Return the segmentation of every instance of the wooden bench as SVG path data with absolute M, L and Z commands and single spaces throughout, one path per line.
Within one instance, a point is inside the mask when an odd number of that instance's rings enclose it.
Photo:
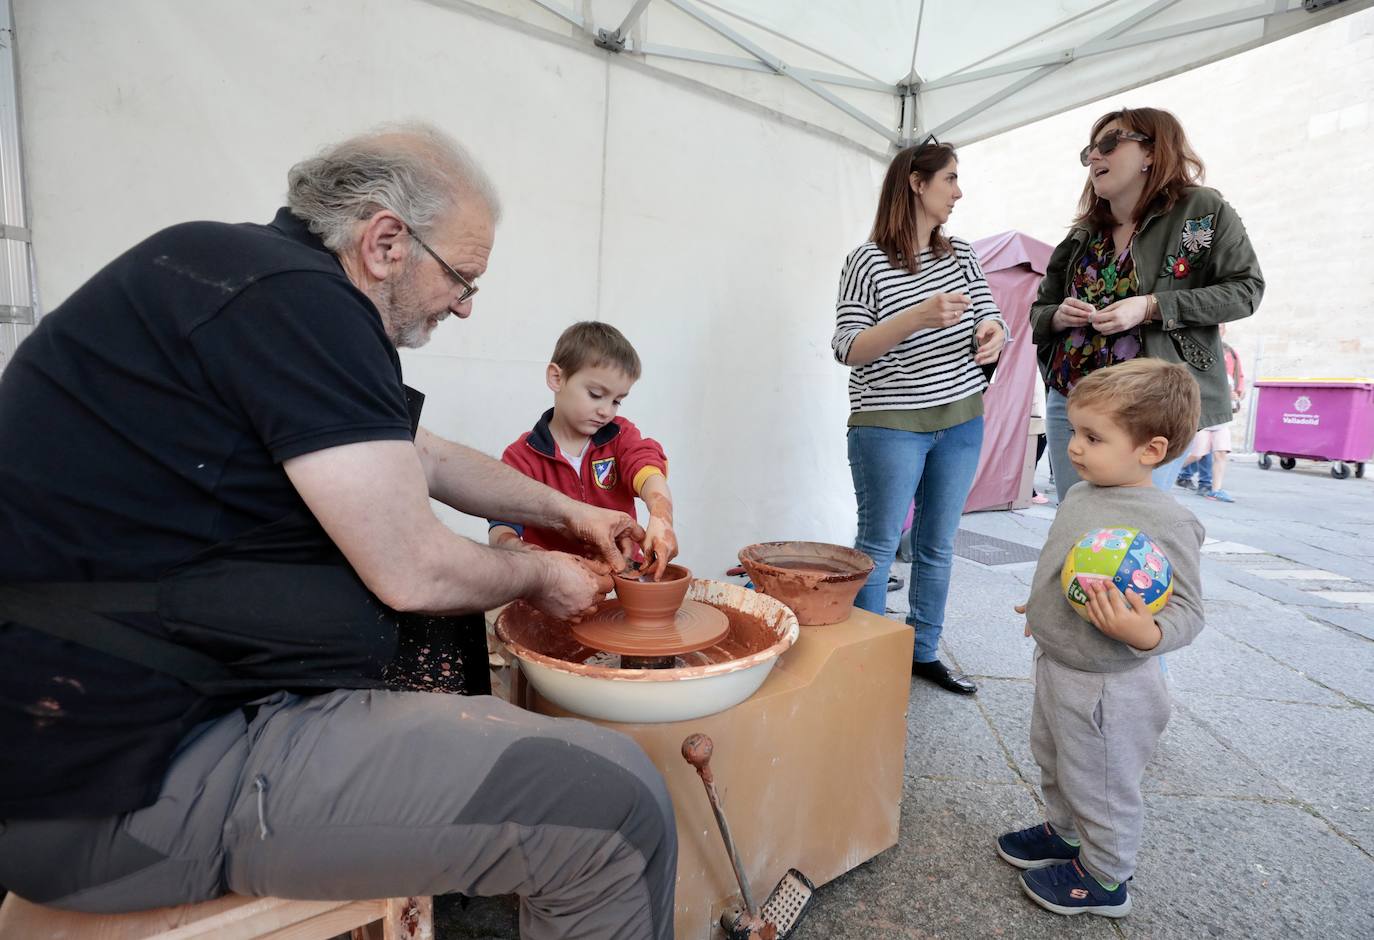
M 63 911 L 36 905 L 10 894 L 0 906 L 0 940 L 215 940 L 326 940 L 347 934 L 354 940 L 433 940 L 432 897 L 417 897 L 354 901 L 304 901 L 229 895 L 206 902 L 125 914 L 92 914 Z

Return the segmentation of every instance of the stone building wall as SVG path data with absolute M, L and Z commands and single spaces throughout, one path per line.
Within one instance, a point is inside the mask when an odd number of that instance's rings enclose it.
M 1069 223 L 1085 174 L 1076 157 L 1098 115 L 1121 106 L 1154 106 L 1169 109 L 1179 117 L 1207 169 L 1206 183 L 1219 189 L 1241 216 L 1258 253 L 1268 287 L 1255 318 L 1235 324 L 1226 337 L 1240 352 L 1247 376 L 1374 377 L 1374 12 L 1372 8 L 1262 47 L 962 148 L 960 176 L 965 195 L 950 223 L 953 232 L 975 238 L 1014 228 L 1055 245 Z

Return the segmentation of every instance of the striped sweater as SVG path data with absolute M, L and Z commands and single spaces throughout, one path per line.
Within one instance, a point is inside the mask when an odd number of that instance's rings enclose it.
M 832 345 L 836 359 L 845 364 L 856 336 L 868 328 L 940 292 L 967 293 L 973 301 L 959 322 L 947 328 L 918 330 L 870 364 L 852 367 L 849 383 L 850 411 L 874 411 L 920 409 L 952 403 L 984 390 L 987 384 L 982 370 L 973 360 L 974 331 L 978 323 L 991 319 L 1005 326 L 972 247 L 965 240 L 952 236 L 953 254 L 936 260 L 929 250 L 923 251 L 918 275 L 892 266 L 880 248 L 870 241 L 860 246 L 847 257 L 840 280 Z

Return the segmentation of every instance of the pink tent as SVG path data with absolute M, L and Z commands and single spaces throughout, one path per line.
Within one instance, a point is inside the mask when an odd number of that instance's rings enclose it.
M 972 243 L 995 300 L 1014 338 L 1002 353 L 993 382 L 985 396 L 985 430 L 979 465 L 964 511 L 1017 508 L 1027 504 L 1021 495 L 1021 482 L 1026 457 L 1029 415 L 1034 396 L 1034 383 L 1040 382 L 1029 320 L 1029 311 L 1053 250 L 1052 246 L 1013 230 Z M 903 529 L 910 529 L 914 512 L 909 510 Z
M 979 240 L 973 245 L 994 297 L 1010 329 L 1014 341 L 1004 349 L 993 382 L 985 396 L 985 426 L 982 452 L 974 483 L 965 506 L 966 512 L 1025 505 L 1021 485 L 1027 447 L 1028 421 L 1034 395 L 1034 383 L 1039 381 L 1028 313 L 1053 250 L 1051 246 L 1014 230 Z

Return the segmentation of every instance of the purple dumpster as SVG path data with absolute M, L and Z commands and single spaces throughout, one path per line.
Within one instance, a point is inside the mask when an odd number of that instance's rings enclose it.
M 1355 476 L 1363 478 L 1365 463 L 1374 458 L 1374 379 L 1270 379 L 1257 381 L 1258 397 L 1253 445 L 1262 468 L 1269 469 L 1276 455 L 1283 469 L 1293 469 L 1298 458 L 1332 462 L 1331 475 L 1339 479 L 1349 477 L 1353 463 Z

